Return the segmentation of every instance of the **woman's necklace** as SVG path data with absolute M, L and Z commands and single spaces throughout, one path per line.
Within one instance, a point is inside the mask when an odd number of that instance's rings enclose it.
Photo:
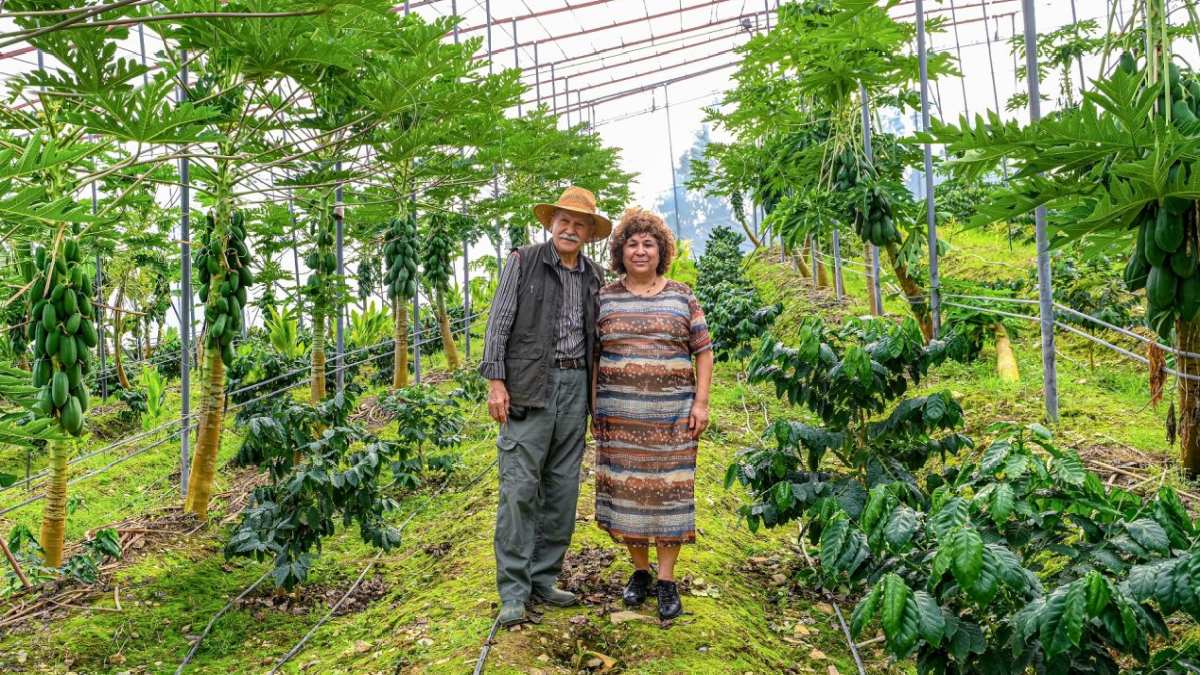
M 657 277 L 651 282 L 649 286 L 644 289 L 639 289 L 632 285 L 629 277 L 626 277 L 625 284 L 628 291 L 635 296 L 643 297 L 652 295 L 658 291 L 659 280 Z

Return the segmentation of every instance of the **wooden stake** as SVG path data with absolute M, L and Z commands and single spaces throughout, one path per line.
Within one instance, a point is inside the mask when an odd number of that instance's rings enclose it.
M 20 567 L 18 562 L 12 553 L 7 544 L 1 537 L 0 540 L 0 547 L 24 588 L 28 590 L 32 588 L 30 583 Z

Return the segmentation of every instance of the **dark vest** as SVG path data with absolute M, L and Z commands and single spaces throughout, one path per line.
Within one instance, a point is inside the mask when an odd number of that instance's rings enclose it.
M 558 315 L 564 291 L 554 266 L 559 264 L 551 248 L 553 242 L 525 246 L 518 250 L 520 269 L 516 312 L 509 336 L 505 355 L 506 385 L 512 404 L 536 408 L 545 407 L 549 396 L 550 370 L 555 367 Z M 597 333 L 598 293 L 601 285 L 602 273 L 599 267 L 581 254 L 585 266 L 582 292 L 585 339 L 585 356 L 589 387 L 591 381 Z

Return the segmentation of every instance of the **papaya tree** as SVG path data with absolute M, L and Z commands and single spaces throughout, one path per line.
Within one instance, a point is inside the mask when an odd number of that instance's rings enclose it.
M 454 275 L 453 261 L 460 245 L 456 230 L 456 221 L 462 223 L 458 217 L 442 212 L 434 212 L 428 217 L 426 230 L 423 234 L 422 264 L 424 279 L 433 293 L 435 314 L 448 367 L 452 370 L 457 370 L 461 365 L 452 333 L 446 307 L 445 297 L 450 287 L 450 282 Z
M 418 266 L 419 244 L 417 224 L 415 214 L 411 212 L 392 219 L 385 234 L 387 243 L 383 246 L 387 269 L 385 280 L 388 297 L 392 300 L 394 352 L 392 387 L 398 389 L 408 386 L 408 309 L 412 298 L 416 296 L 418 284 Z
M 1109 254 L 1125 261 L 1124 279 L 1129 291 L 1146 290 L 1146 324 L 1164 340 L 1177 346 L 1178 391 L 1181 464 L 1191 477 L 1200 472 L 1200 380 L 1200 361 L 1188 354 L 1200 353 L 1200 277 L 1197 273 L 1197 201 L 1200 197 L 1200 170 L 1195 159 L 1200 140 L 1196 111 L 1200 109 L 1200 77 L 1175 56 L 1176 29 L 1169 27 L 1163 1 L 1151 0 L 1140 18 L 1144 40 L 1132 41 L 1111 74 L 1092 82 L 1078 107 L 1062 110 L 1028 126 L 989 115 L 988 119 L 962 120 L 956 125 L 936 124 L 928 138 L 960 157 L 950 167 L 967 178 L 993 170 L 1003 156 L 1018 169 L 1009 183 L 982 206 L 971 223 L 983 224 L 1025 216 L 1040 206 L 1048 207 L 1053 246 L 1074 245 L 1088 252 Z

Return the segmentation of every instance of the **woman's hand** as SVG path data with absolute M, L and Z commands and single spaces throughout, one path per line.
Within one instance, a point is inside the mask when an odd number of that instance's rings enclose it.
M 689 427 L 693 440 L 697 440 L 700 436 L 707 428 L 709 424 L 709 410 L 708 403 L 698 400 L 693 403 L 689 417 Z

